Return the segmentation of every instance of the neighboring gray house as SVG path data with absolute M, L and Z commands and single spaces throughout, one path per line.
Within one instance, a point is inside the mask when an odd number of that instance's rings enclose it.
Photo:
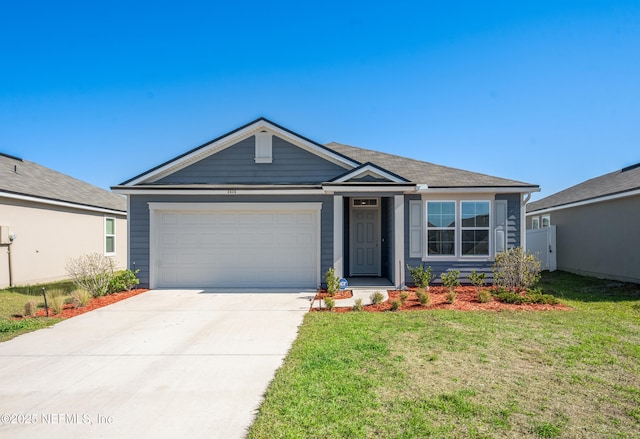
M 323 282 L 324 272 L 333 266 L 339 276 L 346 276 L 353 283 L 365 279 L 372 284 L 401 286 L 412 281 L 405 266 L 430 265 L 436 274 L 449 269 L 460 269 L 464 275 L 473 269 L 489 272 L 496 253 L 508 247 L 519 246 L 524 242 L 524 205 L 531 192 L 540 190 L 536 185 L 455 169 L 393 155 L 335 143 L 321 145 L 270 121 L 260 118 L 139 175 L 112 189 L 129 197 L 129 262 L 138 268 L 142 286 L 153 287 L 250 288 L 273 287 L 315 288 Z
M 29 161 L 0 153 L 0 288 L 12 285 L 36 284 L 68 278 L 65 267 L 69 258 L 76 258 L 84 254 L 99 253 L 114 258 L 117 267 L 124 268 L 127 260 L 126 209 L 126 198 Z
M 557 269 L 589 276 L 640 283 L 640 163 L 614 172 L 591 179 L 527 205 L 527 229 L 533 229 L 552 225 L 556 225 L 556 253 Z

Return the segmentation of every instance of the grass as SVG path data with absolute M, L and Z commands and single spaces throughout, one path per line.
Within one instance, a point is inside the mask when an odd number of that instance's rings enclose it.
M 640 294 L 638 285 L 621 284 L 558 272 L 544 275 L 538 286 L 572 307 L 573 311 L 467 312 L 440 310 L 392 313 L 308 313 L 292 349 L 270 385 L 248 437 L 253 438 L 297 437 L 356 438 L 392 437 L 481 438 L 519 437 L 530 438 L 583 437 L 628 438 L 639 437 L 640 419 Z
M 51 293 L 61 294 L 65 300 L 70 299 L 73 285 L 68 282 L 57 282 L 50 284 L 35 286 L 14 287 L 0 291 L 0 342 L 6 341 L 19 335 L 53 325 L 61 320 L 60 318 L 32 318 L 21 320 L 15 320 L 15 316 L 22 316 L 25 311 L 25 304 L 31 300 L 35 301 L 39 308 L 44 308 L 44 300 L 42 296 L 42 287 L 45 286 L 49 299 Z

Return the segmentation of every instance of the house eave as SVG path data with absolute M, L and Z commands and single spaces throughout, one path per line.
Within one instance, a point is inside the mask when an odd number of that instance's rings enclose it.
M 640 188 L 633 190 L 591 198 L 583 200 L 543 208 L 526 212 L 526 216 L 531 216 L 544 214 L 555 211 L 576 207 L 599 203 L 601 202 L 610 201 L 623 198 L 640 195 Z
M 540 186 L 461 186 L 457 187 L 435 186 L 418 185 L 417 190 L 418 193 L 436 193 L 440 194 L 447 193 L 525 193 L 540 192 Z
M 70 208 L 93 212 L 104 213 L 114 215 L 127 216 L 127 211 L 107 208 L 96 206 L 87 205 L 61 200 L 47 198 L 11 192 L 5 191 L 0 191 L 0 197 L 42 204 L 46 205 Z

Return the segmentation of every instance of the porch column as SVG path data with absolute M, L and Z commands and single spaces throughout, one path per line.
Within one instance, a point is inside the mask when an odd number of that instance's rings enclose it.
M 333 265 L 336 276 L 341 278 L 344 277 L 343 248 L 344 231 L 343 196 L 339 195 L 334 195 L 333 206 L 334 217 L 333 226 Z
M 404 253 L 404 238 L 405 234 L 404 213 L 404 195 L 394 195 L 394 267 L 393 272 L 395 273 L 393 281 L 396 286 L 401 289 L 405 286 L 405 272 L 404 268 L 405 264 Z

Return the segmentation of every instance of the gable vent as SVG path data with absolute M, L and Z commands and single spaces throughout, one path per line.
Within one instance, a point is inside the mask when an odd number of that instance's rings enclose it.
M 265 131 L 261 131 L 255 135 L 255 163 L 272 163 L 272 134 Z

